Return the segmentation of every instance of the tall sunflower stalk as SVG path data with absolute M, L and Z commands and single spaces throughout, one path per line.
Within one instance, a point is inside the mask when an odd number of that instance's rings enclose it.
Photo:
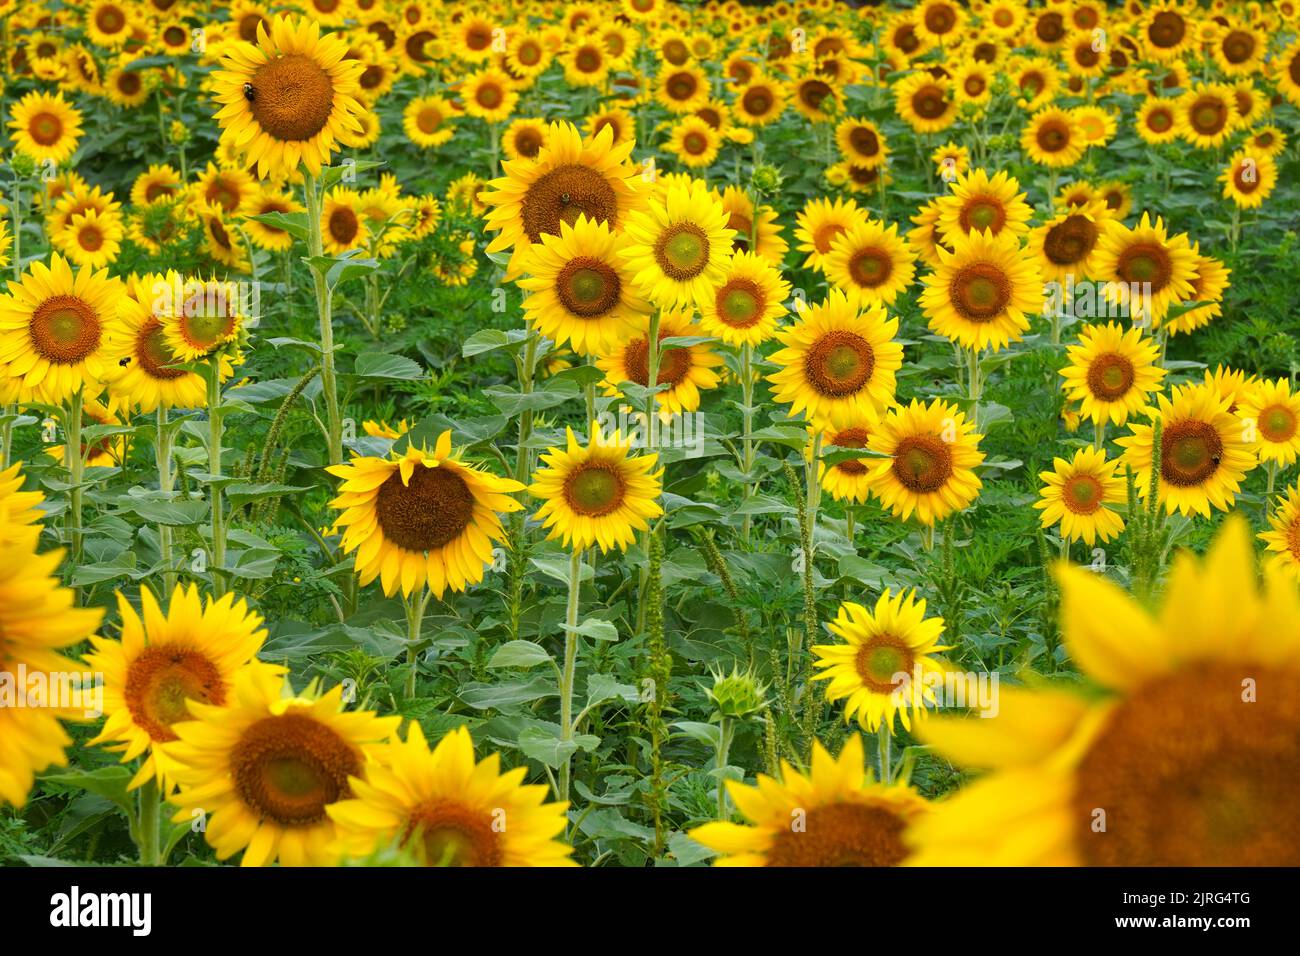
M 83 500 L 83 482 L 85 458 L 82 442 L 83 408 L 84 398 L 82 389 L 78 388 L 69 399 L 65 420 L 64 464 L 70 476 L 69 509 L 67 520 L 68 539 L 70 546 L 69 565 L 75 567 L 80 564 L 83 544 L 82 520 Z
M 223 412 L 221 408 L 221 352 L 216 352 L 207 359 L 204 368 L 204 376 L 207 386 L 208 430 L 208 467 L 210 483 L 212 560 L 210 568 L 214 595 L 220 596 L 225 590 L 225 559 L 227 530 L 225 521 L 221 455 L 224 436 Z

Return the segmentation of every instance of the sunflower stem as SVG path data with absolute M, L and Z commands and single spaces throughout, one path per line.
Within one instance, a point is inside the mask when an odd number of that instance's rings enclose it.
M 155 779 L 151 779 L 138 790 L 138 810 L 136 840 L 141 866 L 157 866 L 161 864 L 160 853 L 160 802 L 158 786 Z
M 407 657 L 408 671 L 404 691 L 404 699 L 408 702 L 414 700 L 417 692 L 418 658 L 418 647 L 421 637 L 423 618 L 432 593 L 423 585 L 417 595 L 409 595 L 405 601 L 408 630 L 408 640 Z
M 891 728 L 888 719 L 882 719 L 878 729 L 877 735 L 880 782 L 888 786 L 893 780 L 891 746 Z
M 82 446 L 83 393 L 79 387 L 70 398 L 66 423 L 65 460 L 65 466 L 69 472 L 71 485 L 69 511 L 67 526 L 70 545 L 69 566 L 75 568 L 80 564 L 83 543 L 82 524 L 84 456 Z
M 752 494 L 753 486 L 749 481 L 755 462 L 755 445 L 752 437 L 753 425 L 753 345 L 747 342 L 741 346 L 740 359 L 743 409 L 743 435 L 742 440 L 743 454 L 742 469 L 746 479 L 742 487 L 742 501 L 748 501 Z M 742 534 L 744 542 L 748 546 L 751 534 L 751 516 L 747 511 L 742 520 Z
M 971 407 L 971 420 L 973 430 L 978 431 L 979 425 L 979 403 L 981 398 L 984 383 L 981 375 L 980 360 L 981 356 L 978 348 L 972 347 L 966 351 L 969 365 L 968 372 L 968 390 Z
M 220 370 L 221 359 L 218 353 L 209 358 L 205 368 L 209 428 L 208 451 L 210 486 L 212 555 L 210 571 L 214 595 L 219 596 L 225 592 L 224 571 L 225 567 L 226 533 L 222 484 L 219 480 L 222 476 L 221 456 L 223 436 L 223 416 L 220 406 L 221 401 Z
M 1106 420 L 1098 420 L 1094 422 L 1094 448 L 1098 450 L 1104 450 L 1106 441 Z
M 312 271 L 319 326 L 322 361 L 322 385 L 326 404 L 329 464 L 336 465 L 343 461 L 342 428 L 335 364 L 332 318 L 332 293 L 323 270 L 313 267 Z M 323 256 L 323 240 L 321 214 L 323 198 L 319 177 L 308 175 L 304 186 L 308 223 L 308 252 L 312 258 Z
M 22 259 L 21 248 L 23 218 L 22 213 L 23 191 L 23 177 L 15 175 L 12 187 L 13 191 L 12 216 L 13 220 L 12 255 L 12 267 L 15 280 L 20 279 L 22 271 L 21 264 Z M 6 455 L 6 465 L 9 460 Z
M 573 696 L 576 666 L 578 637 L 577 632 L 581 585 L 582 552 L 575 548 L 570 557 L 564 643 L 564 655 L 560 681 L 560 703 L 561 707 L 560 724 L 561 744 L 564 751 L 563 761 L 559 769 L 558 800 L 565 801 L 569 800 L 571 777 L 571 756 L 568 752 L 568 745 L 574 738 Z
M 720 720 L 718 740 L 715 761 L 717 777 L 717 818 L 721 821 L 727 821 L 730 815 L 728 801 L 725 773 L 729 758 L 729 753 L 734 733 L 733 720 L 723 715 Z
M 159 478 L 159 490 L 169 501 L 173 491 L 174 482 L 171 465 L 172 449 L 172 433 L 169 423 L 168 407 L 160 401 L 156 414 L 155 460 Z M 164 576 L 165 594 L 170 595 L 176 586 L 176 573 L 173 562 L 172 543 L 172 528 L 161 521 L 158 525 L 159 550 Z

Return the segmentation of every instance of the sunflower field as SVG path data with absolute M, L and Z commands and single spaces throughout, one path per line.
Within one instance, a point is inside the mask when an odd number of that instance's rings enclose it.
M 0 861 L 9 866 L 1300 866 L 1300 1 L 925 0 L 859 5 L 821 0 L 492 0 L 0 0 L 0 434 Z

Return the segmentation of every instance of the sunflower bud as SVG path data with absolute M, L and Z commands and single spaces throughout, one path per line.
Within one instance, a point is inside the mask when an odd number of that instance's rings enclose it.
M 765 697 L 767 686 L 758 680 L 752 672 L 742 672 L 735 666 L 729 675 L 721 671 L 711 672 L 713 686 L 706 692 L 716 709 L 713 719 L 742 719 L 763 709 L 766 705 Z
M 751 190 L 756 199 L 769 197 L 780 193 L 783 182 L 783 178 L 779 168 L 766 164 L 759 164 L 754 167 L 750 182 Z
M 175 145 L 182 145 L 189 142 L 191 138 L 190 130 L 184 123 L 179 120 L 173 120 L 169 126 L 168 135 L 169 141 Z
M 30 156 L 22 152 L 16 151 L 12 155 L 10 162 L 13 171 L 16 177 L 23 179 L 29 178 L 34 174 L 36 167 L 34 159 Z

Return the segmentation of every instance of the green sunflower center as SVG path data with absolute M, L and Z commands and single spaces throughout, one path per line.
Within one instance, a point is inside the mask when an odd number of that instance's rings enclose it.
M 1133 364 L 1126 356 L 1114 353 L 1107 353 L 1096 358 L 1089 366 L 1086 378 L 1089 390 L 1096 399 L 1108 402 L 1118 401 L 1128 395 L 1135 382 L 1136 374 Z
M 744 279 L 733 279 L 720 289 L 715 297 L 719 318 L 726 324 L 734 328 L 746 328 L 751 327 L 762 319 L 765 308 L 765 295 L 755 282 Z
M 73 295 L 61 294 L 45 300 L 33 311 L 29 327 L 29 336 L 35 350 L 48 361 L 57 364 L 74 364 L 83 360 L 94 352 L 100 344 L 102 327 L 97 315 L 88 303 Z
M 869 342 L 858 334 L 845 330 L 833 330 L 823 335 L 805 354 L 804 369 L 806 381 L 819 393 L 831 397 L 842 397 L 856 393 L 871 380 L 875 367 L 874 350 Z
M 671 226 L 659 239 L 655 247 L 655 258 L 660 268 L 667 277 L 676 281 L 685 281 L 694 278 L 702 273 L 708 264 L 710 253 L 710 242 L 704 231 L 695 223 L 683 222 Z
M 1291 441 L 1296 436 L 1297 424 L 1297 419 L 1295 415 L 1287 406 L 1270 406 L 1263 410 L 1258 417 L 1258 425 L 1260 433 L 1269 441 L 1275 443 L 1283 443 Z
M 892 474 L 906 489 L 917 494 L 927 494 L 941 490 L 953 475 L 954 467 L 951 450 L 941 438 L 931 435 L 916 435 L 903 438 L 896 447 L 892 467 Z
M 607 314 L 620 300 L 621 283 L 618 274 L 609 264 L 592 257 L 578 257 L 567 262 L 558 275 L 555 284 L 555 290 L 557 297 L 568 312 L 582 318 L 593 318 Z
M 571 473 L 565 481 L 564 492 L 566 501 L 576 513 L 589 517 L 600 517 L 616 510 L 623 504 L 625 489 L 623 478 L 616 468 L 609 463 L 589 461 Z
M 60 141 L 63 133 L 63 124 L 59 117 L 51 113 L 41 112 L 30 118 L 28 126 L 28 133 L 37 144 L 48 147 Z
M 166 341 L 162 324 L 158 319 L 151 319 L 143 325 L 137 334 L 135 352 L 138 363 L 151 378 L 162 380 L 173 380 L 187 374 L 183 369 L 168 367 L 176 364 L 177 360 Z
M 401 838 L 402 845 L 414 843 L 425 865 L 447 867 L 492 867 L 502 865 L 503 856 L 499 832 L 493 828 L 493 819 L 486 813 L 449 800 L 435 800 L 418 805 L 411 811 Z
M 1187 420 L 1169 425 L 1162 434 L 1162 476 L 1167 483 L 1180 487 L 1190 487 L 1200 485 L 1212 477 L 1219 468 L 1224 450 L 1222 439 L 1211 423 L 1195 420 Z

